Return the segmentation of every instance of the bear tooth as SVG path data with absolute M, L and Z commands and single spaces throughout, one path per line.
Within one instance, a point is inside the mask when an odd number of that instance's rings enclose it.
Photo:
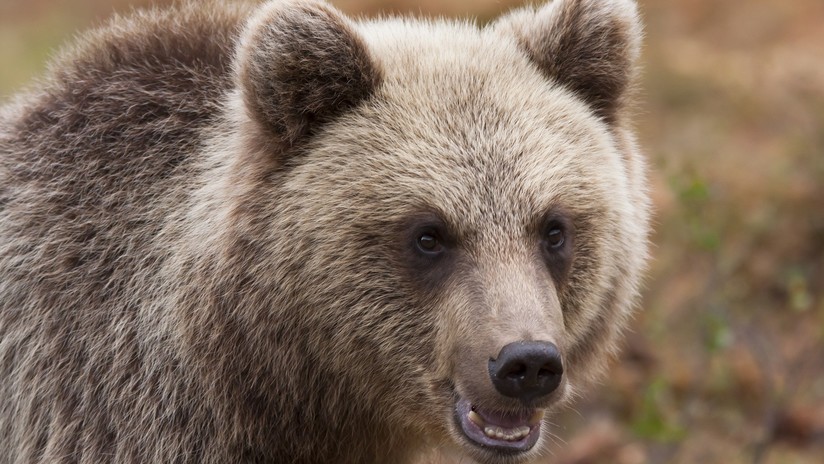
M 544 415 L 544 411 L 542 410 L 536 410 L 530 418 L 528 422 L 529 426 L 534 426 L 538 424 L 543 419 Z
M 483 418 L 478 414 L 474 411 L 469 411 L 468 416 L 469 420 L 479 427 L 479 428 L 484 429 L 486 425 L 486 424 Z
M 486 426 L 482 429 L 485 435 L 491 438 L 508 441 L 517 441 L 522 439 L 528 435 L 531 429 L 527 426 L 523 426 L 513 429 L 506 429 L 496 426 Z

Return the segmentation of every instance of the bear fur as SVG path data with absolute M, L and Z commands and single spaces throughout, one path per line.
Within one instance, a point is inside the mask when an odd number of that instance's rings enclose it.
M 556 0 L 542 7 L 517 10 L 484 27 L 464 22 L 392 18 L 352 21 L 321 0 L 276 0 L 260 5 L 191 2 L 123 17 L 84 35 L 53 61 L 45 79 L 0 108 L 0 464 L 49 463 L 406 462 L 428 447 L 444 447 L 487 463 L 525 462 L 543 455 L 551 439 L 550 415 L 528 430 L 535 441 L 516 449 L 482 445 L 462 432 L 461 401 L 492 417 L 551 414 L 602 373 L 634 305 L 647 252 L 648 210 L 644 164 L 632 136 L 630 117 L 641 31 L 632 0 Z M 528 403 L 496 393 L 487 366 L 509 342 L 551 341 L 563 359 L 563 382 L 549 395 Z

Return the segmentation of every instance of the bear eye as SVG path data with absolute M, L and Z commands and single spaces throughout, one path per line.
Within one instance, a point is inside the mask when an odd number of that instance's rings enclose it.
M 565 236 L 564 232 L 562 228 L 558 226 L 553 226 L 555 227 L 550 228 L 546 235 L 547 245 L 552 249 L 559 249 L 564 245 L 565 241 Z
M 419 235 L 416 242 L 419 250 L 427 254 L 433 254 L 438 253 L 442 250 L 442 246 L 436 234 L 429 232 L 425 232 Z
M 576 235 L 575 224 L 570 217 L 562 212 L 555 211 L 545 223 L 540 236 L 540 247 L 552 278 L 558 284 L 565 282 L 572 265 Z

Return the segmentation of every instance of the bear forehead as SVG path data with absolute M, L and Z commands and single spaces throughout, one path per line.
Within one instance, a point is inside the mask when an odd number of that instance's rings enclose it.
M 413 152 L 434 148 L 435 159 L 419 157 L 428 166 L 441 164 L 445 167 L 489 167 L 494 175 L 508 165 L 515 171 L 528 171 L 538 168 L 551 177 L 554 169 L 569 170 L 571 161 L 594 162 L 606 152 L 614 152 L 610 130 L 578 96 L 547 78 L 523 52 L 514 39 L 489 27 L 481 29 L 470 23 L 396 21 L 368 25 L 363 34 L 383 76 L 374 99 L 366 105 L 366 114 L 389 134 L 389 138 Z M 410 160 L 402 160 L 403 165 L 408 167 Z

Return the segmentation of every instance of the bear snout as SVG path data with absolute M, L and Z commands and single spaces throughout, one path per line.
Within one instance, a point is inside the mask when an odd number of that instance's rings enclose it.
M 554 392 L 560 384 L 563 376 L 563 365 L 560 353 L 556 345 L 546 341 L 516 341 L 503 347 L 496 359 L 490 359 L 488 365 L 489 373 L 492 383 L 497 391 L 505 396 L 517 399 L 527 405 Z
M 559 347 L 553 342 L 529 337 L 503 344 L 496 356 L 484 359 L 486 369 L 478 369 L 479 352 L 474 350 L 475 356 L 470 368 L 469 363 L 457 372 L 457 394 L 454 409 L 454 423 L 470 445 L 494 452 L 513 453 L 527 453 L 540 442 L 542 432 L 548 425 L 543 420 L 547 409 L 562 402 L 565 395 L 564 380 L 564 364 Z

